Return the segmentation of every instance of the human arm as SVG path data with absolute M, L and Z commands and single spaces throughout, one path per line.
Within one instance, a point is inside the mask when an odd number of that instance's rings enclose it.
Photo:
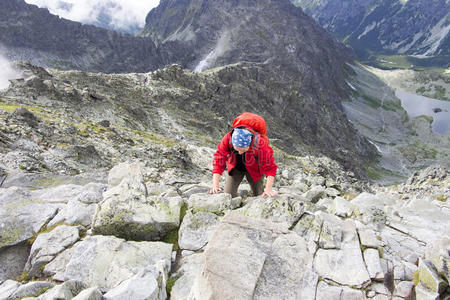
M 214 152 L 213 165 L 213 179 L 212 188 L 207 193 L 213 194 L 221 192 L 223 190 L 219 186 L 221 176 L 226 166 L 226 162 L 228 155 L 229 149 L 228 145 L 230 137 L 230 132 L 223 137 L 223 138 L 219 144 L 215 153 Z
M 223 190 L 219 187 L 220 177 L 221 179 L 221 174 L 215 173 L 213 175 L 213 181 L 212 188 L 207 192 L 210 194 L 214 194 L 219 193 Z
M 274 183 L 275 177 L 273 176 L 267 176 L 266 182 L 266 186 L 263 195 L 262 193 L 262 197 L 269 196 L 269 197 L 273 197 L 277 195 L 278 193 L 272 190 L 273 185 Z

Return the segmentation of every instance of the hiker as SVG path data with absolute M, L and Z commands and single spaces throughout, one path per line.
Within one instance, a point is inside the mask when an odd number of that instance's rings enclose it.
M 213 166 L 213 187 L 207 192 L 213 194 L 220 193 L 222 190 L 219 186 L 221 175 L 227 167 L 227 174 L 224 192 L 236 197 L 239 184 L 240 184 L 245 176 L 249 182 L 253 196 L 259 196 L 259 195 L 272 197 L 278 195 L 272 188 L 277 170 L 277 166 L 274 162 L 273 151 L 269 145 L 269 141 L 266 135 L 266 124 L 263 118 L 258 115 L 251 113 L 243 113 L 234 120 L 233 125 L 233 129 L 225 135 L 219 144 L 214 155 Z M 263 183 L 264 179 L 263 175 L 267 176 L 265 188 Z

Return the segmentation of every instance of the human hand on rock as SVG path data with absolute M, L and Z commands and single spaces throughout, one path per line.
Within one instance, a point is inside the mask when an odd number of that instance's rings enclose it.
M 270 197 L 274 197 L 278 195 L 278 193 L 274 191 L 264 191 L 264 193 L 262 195 L 263 198 L 267 196 Z
M 219 187 L 214 187 L 212 188 L 206 193 L 211 194 L 216 194 L 222 192 L 222 189 Z

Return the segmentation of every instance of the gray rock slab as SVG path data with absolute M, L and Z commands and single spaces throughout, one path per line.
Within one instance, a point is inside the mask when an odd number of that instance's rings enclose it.
M 395 285 L 394 296 L 402 297 L 403 298 L 412 299 L 414 296 L 414 290 L 415 286 L 413 282 L 409 281 L 402 281 L 398 283 Z
M 325 189 L 325 194 L 330 197 L 334 197 L 333 198 L 338 196 L 342 193 L 336 189 L 330 187 Z
M 187 198 L 194 194 L 203 194 L 207 192 L 210 188 L 211 187 L 205 184 L 206 185 L 191 185 L 189 189 L 188 189 L 183 192 L 183 196 Z
M 403 232 L 405 232 L 419 240 L 423 241 L 428 244 L 433 242 L 436 239 L 443 237 L 450 237 L 450 210 L 446 209 L 440 208 L 432 203 L 431 199 L 427 198 L 421 199 L 415 199 L 413 198 L 404 206 L 398 209 L 398 213 L 402 220 L 396 220 L 391 225 L 395 226 L 399 225 L 406 230 Z
M 81 225 L 87 228 L 91 226 L 94 215 L 96 210 L 97 204 L 85 204 L 77 200 L 72 199 L 60 210 L 58 212 L 56 216 L 48 223 L 47 227 L 51 227 L 57 224 L 63 223 L 69 225 Z
M 351 204 L 345 198 L 341 197 L 336 197 L 333 201 L 332 212 L 338 216 L 343 217 L 350 217 L 353 211 Z
M 12 280 L 7 280 L 1 284 L 0 285 L 0 299 L 7 299 L 19 288 L 21 284 L 19 282 Z
M 179 277 L 173 286 L 171 291 L 170 296 L 172 300 L 183 300 L 188 299 L 190 292 L 197 274 L 200 267 L 204 261 L 204 257 L 203 253 L 195 253 L 183 258 L 180 263 L 181 267 L 177 271 L 175 275 Z
M 66 267 L 70 260 L 74 251 L 74 247 L 67 249 L 57 255 L 52 261 L 45 265 L 43 272 L 43 275 L 49 277 L 53 277 L 53 280 L 58 281 L 64 281 L 64 275 Z
M 129 240 L 160 240 L 169 232 L 178 228 L 180 224 L 180 212 L 182 201 L 182 197 L 168 197 L 148 196 L 147 191 L 140 168 L 136 166 L 129 172 L 130 176 L 125 178 L 117 185 L 106 191 L 103 195 L 103 199 L 97 209 L 92 228 L 95 234 L 112 235 Z
M 425 252 L 425 258 L 431 262 L 436 268 L 439 274 L 442 274 L 449 282 L 450 278 L 450 238 L 446 237 L 442 237 L 444 238 L 439 238 L 432 242 L 427 245 Z
M 343 236 L 343 232 L 341 227 L 342 221 L 337 217 L 333 215 L 325 214 L 319 214 L 321 215 L 315 216 L 323 221 L 320 222 L 322 225 L 318 244 L 320 248 L 327 249 L 340 249 L 342 244 Z
M 317 289 L 316 300 L 341 300 L 342 288 L 343 287 L 333 286 L 329 285 L 323 281 L 320 281 L 317 286 Z
M 428 289 L 421 284 L 420 284 L 415 287 L 416 300 L 440 300 L 440 296 L 439 293 L 432 291 Z
M 100 290 L 96 287 L 92 287 L 82 291 L 71 300 L 102 300 L 102 294 Z
M 277 223 L 281 223 L 289 227 L 293 225 L 301 216 L 306 209 L 307 203 L 306 199 L 305 199 L 300 196 L 286 195 L 282 194 L 275 197 L 267 197 L 263 198 L 261 197 L 247 198 L 245 205 L 237 210 L 244 215 L 255 218 L 266 219 Z
M 22 244 L 14 246 L 7 247 L 0 250 L 0 282 L 4 280 L 14 278 L 18 278 L 22 273 L 29 255 L 30 251 L 30 246 L 27 244 Z
M 74 297 L 84 289 L 87 288 L 82 282 L 70 280 L 58 285 L 57 285 L 47 291 L 38 297 L 39 300 L 46 300 L 67 299 L 71 299 Z
M 115 166 L 109 171 L 108 176 L 108 184 L 111 188 L 112 187 L 119 185 L 122 181 L 124 179 L 128 177 L 132 177 L 136 175 L 137 174 L 141 173 L 142 166 L 137 162 L 125 162 L 119 164 Z
M 29 190 L 17 187 L 12 187 L 0 190 L 0 250 L 5 247 L 15 245 L 32 238 L 56 213 L 61 204 L 48 203 L 45 199 L 34 198 L 34 192 Z
M 381 242 L 376 235 L 374 231 L 374 230 L 367 228 L 361 228 L 357 230 L 359 231 L 358 232 L 361 244 L 362 245 L 366 247 L 372 248 L 376 248 L 381 247 Z
M 201 267 L 194 283 L 192 294 L 195 299 L 200 299 L 212 297 L 235 299 L 251 299 L 267 255 L 271 249 L 271 245 L 278 235 L 288 232 L 288 228 L 279 224 L 272 223 L 267 221 L 254 219 L 234 213 L 229 213 L 223 218 L 221 223 L 214 234 L 204 253 L 205 257 L 204 263 Z
M 138 299 L 147 300 L 165 300 L 167 297 L 165 288 L 164 275 L 161 271 L 156 270 L 156 268 L 150 266 L 128 279 L 124 281 L 103 295 L 103 299 L 108 300 Z
M 370 282 L 370 277 L 366 268 L 361 251 L 354 221 L 348 220 L 342 222 L 341 226 L 342 234 L 342 241 L 340 249 L 318 249 L 314 261 L 314 267 L 318 274 L 323 278 L 329 279 L 337 283 L 344 285 L 361 287 Z
M 424 259 L 419 259 L 419 280 L 421 285 L 427 289 L 435 293 L 442 294 L 444 290 L 448 287 L 448 283 L 443 280 L 439 275 L 435 267 L 432 262 Z
M 320 185 L 316 185 L 316 186 L 311 187 L 311 189 L 305 193 L 303 195 L 304 198 L 313 203 L 315 203 L 319 201 L 319 199 L 323 197 L 325 193 L 325 187 L 324 187 Z
M 366 300 L 367 298 L 364 293 L 360 290 L 353 289 L 348 287 L 343 287 L 342 292 L 341 299 L 344 300 Z
M 51 231 L 47 233 L 43 233 L 38 236 L 32 246 L 30 251 L 30 255 L 28 259 L 24 270 L 27 272 L 29 277 L 40 277 L 41 275 L 42 266 L 53 260 L 56 255 L 75 243 L 75 242 L 79 240 L 79 229 L 72 226 L 62 225 L 55 228 Z
M 68 203 L 71 199 L 75 199 L 79 198 L 85 188 L 84 186 L 72 184 L 67 184 L 65 185 L 60 185 L 55 187 L 51 187 L 46 189 L 32 191 L 32 196 L 35 198 L 40 199 L 48 203 Z
M 370 278 L 377 281 L 383 281 L 384 279 L 384 272 L 382 268 L 378 250 L 374 249 L 366 249 L 363 254 L 364 258 Z
M 185 215 L 179 230 L 179 236 L 178 243 L 181 249 L 194 250 L 192 251 L 198 250 L 202 248 L 206 245 L 213 233 L 217 226 L 219 222 L 218 218 L 219 218 L 216 214 L 209 212 L 205 212 L 199 211 L 195 213 L 192 213 L 192 210 L 188 210 Z
M 253 299 L 275 299 L 281 295 L 286 299 L 314 299 L 318 277 L 312 270 L 312 255 L 308 252 L 305 240 L 296 234 L 292 233 L 290 234 L 281 235 L 273 242 L 271 251 L 267 256 L 253 295 Z
M 323 219 L 310 214 L 304 214 L 300 219 L 295 226 L 293 230 L 295 232 L 301 236 L 307 241 L 308 249 L 310 253 L 315 253 L 317 249 L 319 241 L 322 225 Z
M 187 203 L 188 207 L 194 212 L 201 211 L 207 212 L 211 212 L 217 214 L 223 214 L 227 210 L 231 210 L 236 208 L 240 206 L 242 200 L 240 197 L 232 198 L 230 194 L 223 193 L 215 194 L 193 194 L 188 198 Z
M 244 216 L 236 212 L 230 212 L 222 220 L 206 248 L 204 255 L 204 262 L 200 268 L 191 291 L 191 297 L 198 299 L 211 298 L 230 299 L 253 299 L 254 295 L 258 299 L 267 299 L 277 294 L 284 293 L 289 290 L 290 298 L 300 296 L 304 292 L 306 298 L 314 293 L 315 288 L 311 283 L 317 280 L 316 274 L 311 274 L 313 268 L 307 264 L 311 261 L 311 255 L 307 250 L 306 241 L 294 233 L 289 233 L 287 226 L 261 219 L 256 219 Z
M 53 288 L 55 286 L 53 283 L 41 281 L 38 281 L 34 282 L 30 282 L 26 284 L 20 286 L 10 297 L 10 299 L 15 299 L 19 298 L 19 299 L 27 297 L 38 297 L 49 289 Z
M 73 247 L 73 253 L 66 267 L 64 275 L 64 280 L 78 280 L 83 282 L 89 286 L 97 286 L 102 289 L 108 290 L 114 287 L 121 282 L 128 279 L 136 274 L 143 268 L 147 266 L 156 264 L 161 260 L 165 262 L 167 266 L 171 265 L 172 245 L 160 242 L 132 242 L 110 236 L 89 236 L 77 243 Z

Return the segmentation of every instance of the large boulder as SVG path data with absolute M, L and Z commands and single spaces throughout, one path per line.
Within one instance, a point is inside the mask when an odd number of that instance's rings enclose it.
M 125 280 L 131 278 L 148 265 L 158 265 L 162 260 L 165 266 L 165 278 L 171 263 L 172 245 L 160 242 L 128 242 L 122 239 L 110 236 L 89 236 L 74 245 L 71 257 L 65 268 L 64 276 L 64 280 L 76 280 L 81 281 L 89 286 L 97 286 L 104 290 L 108 290 Z
M 75 197 L 68 200 L 67 205 L 58 211 L 58 214 L 48 223 L 47 228 L 57 224 L 62 223 L 69 225 L 82 225 L 86 227 L 91 227 L 92 221 L 97 205 L 102 199 L 102 194 L 106 189 L 106 185 L 98 183 L 89 183 L 83 187 L 82 191 Z
M 370 283 L 370 277 L 362 254 L 355 223 L 351 220 L 342 221 L 337 217 L 330 215 L 323 215 L 322 227 L 319 239 L 319 248 L 315 254 L 314 263 L 314 268 L 321 277 L 343 285 L 363 287 Z M 377 265 L 373 270 L 378 276 L 379 269 Z
M 197 275 L 190 296 L 193 299 L 263 299 L 272 298 L 287 292 L 293 297 L 300 299 L 309 299 L 309 295 L 314 293 L 317 277 L 312 271 L 312 255 L 308 252 L 304 239 L 295 234 L 290 232 L 286 226 L 265 220 L 254 219 L 235 212 L 230 212 L 224 217 L 207 246 L 204 255 L 204 260 Z
M 30 246 L 26 243 L 4 248 L 0 251 L 0 282 L 7 279 L 14 278 L 18 278 L 23 272 L 24 267 L 27 261 L 30 251 Z
M 219 217 L 215 214 L 210 212 L 206 212 L 200 211 L 193 214 L 191 209 L 186 212 L 179 230 L 179 234 L 178 243 L 181 249 L 190 250 L 196 251 L 202 248 L 207 244 L 211 237 L 219 222 Z
M 204 261 L 204 253 L 195 253 L 190 255 L 183 257 L 180 262 L 180 266 L 175 274 L 174 274 L 177 278 L 171 290 L 170 296 L 172 300 L 187 300 L 195 280 L 197 274 L 200 267 Z
M 230 194 L 225 193 L 213 194 L 199 193 L 190 195 L 187 201 L 188 206 L 194 213 L 198 211 L 210 212 L 217 214 L 223 214 L 225 211 L 234 209 L 240 206 L 242 201 L 241 197 L 232 198 Z
M 0 219 L 2 220 L 0 224 L 0 250 L 5 247 L 15 245 L 27 240 L 33 237 L 50 219 L 54 217 L 60 207 L 65 204 L 60 203 L 56 203 L 57 195 L 48 191 L 32 191 L 22 188 L 14 187 L 4 189 L 0 189 Z M 62 200 L 67 198 L 60 194 Z
M 300 196 L 292 194 L 282 194 L 275 197 L 264 197 L 266 198 L 258 197 L 248 198 L 244 206 L 237 210 L 244 215 L 255 218 L 267 219 L 273 222 L 282 223 L 287 226 L 290 227 L 296 222 L 307 208 L 309 206 L 306 199 Z
M 436 268 L 439 274 L 441 274 L 449 283 L 450 279 L 450 238 L 446 237 L 436 239 L 434 242 L 427 245 L 425 252 L 425 258 L 430 261 Z
M 167 297 L 165 286 L 166 282 L 164 271 L 158 270 L 152 266 L 149 267 L 141 271 L 132 277 L 122 282 L 117 286 L 106 293 L 102 299 L 109 300 L 135 299 L 158 300 L 165 300 Z
M 148 195 L 147 190 L 139 164 L 131 164 L 123 172 L 129 176 L 111 179 L 109 181 L 113 183 L 122 178 L 120 184 L 114 186 L 104 193 L 102 202 L 98 205 L 92 228 L 95 234 L 112 235 L 130 240 L 160 240 L 169 232 L 179 227 L 180 221 L 180 211 L 182 202 L 182 198 L 178 196 L 174 197 L 167 197 Z M 111 173 L 115 174 L 114 168 Z
M 73 245 L 77 241 L 79 240 L 79 230 L 77 227 L 62 225 L 57 227 L 48 233 L 43 233 L 38 236 L 32 246 L 29 257 L 24 269 L 28 274 L 29 278 L 42 276 L 41 275 L 44 265 L 53 260 L 55 256 L 67 248 Z

